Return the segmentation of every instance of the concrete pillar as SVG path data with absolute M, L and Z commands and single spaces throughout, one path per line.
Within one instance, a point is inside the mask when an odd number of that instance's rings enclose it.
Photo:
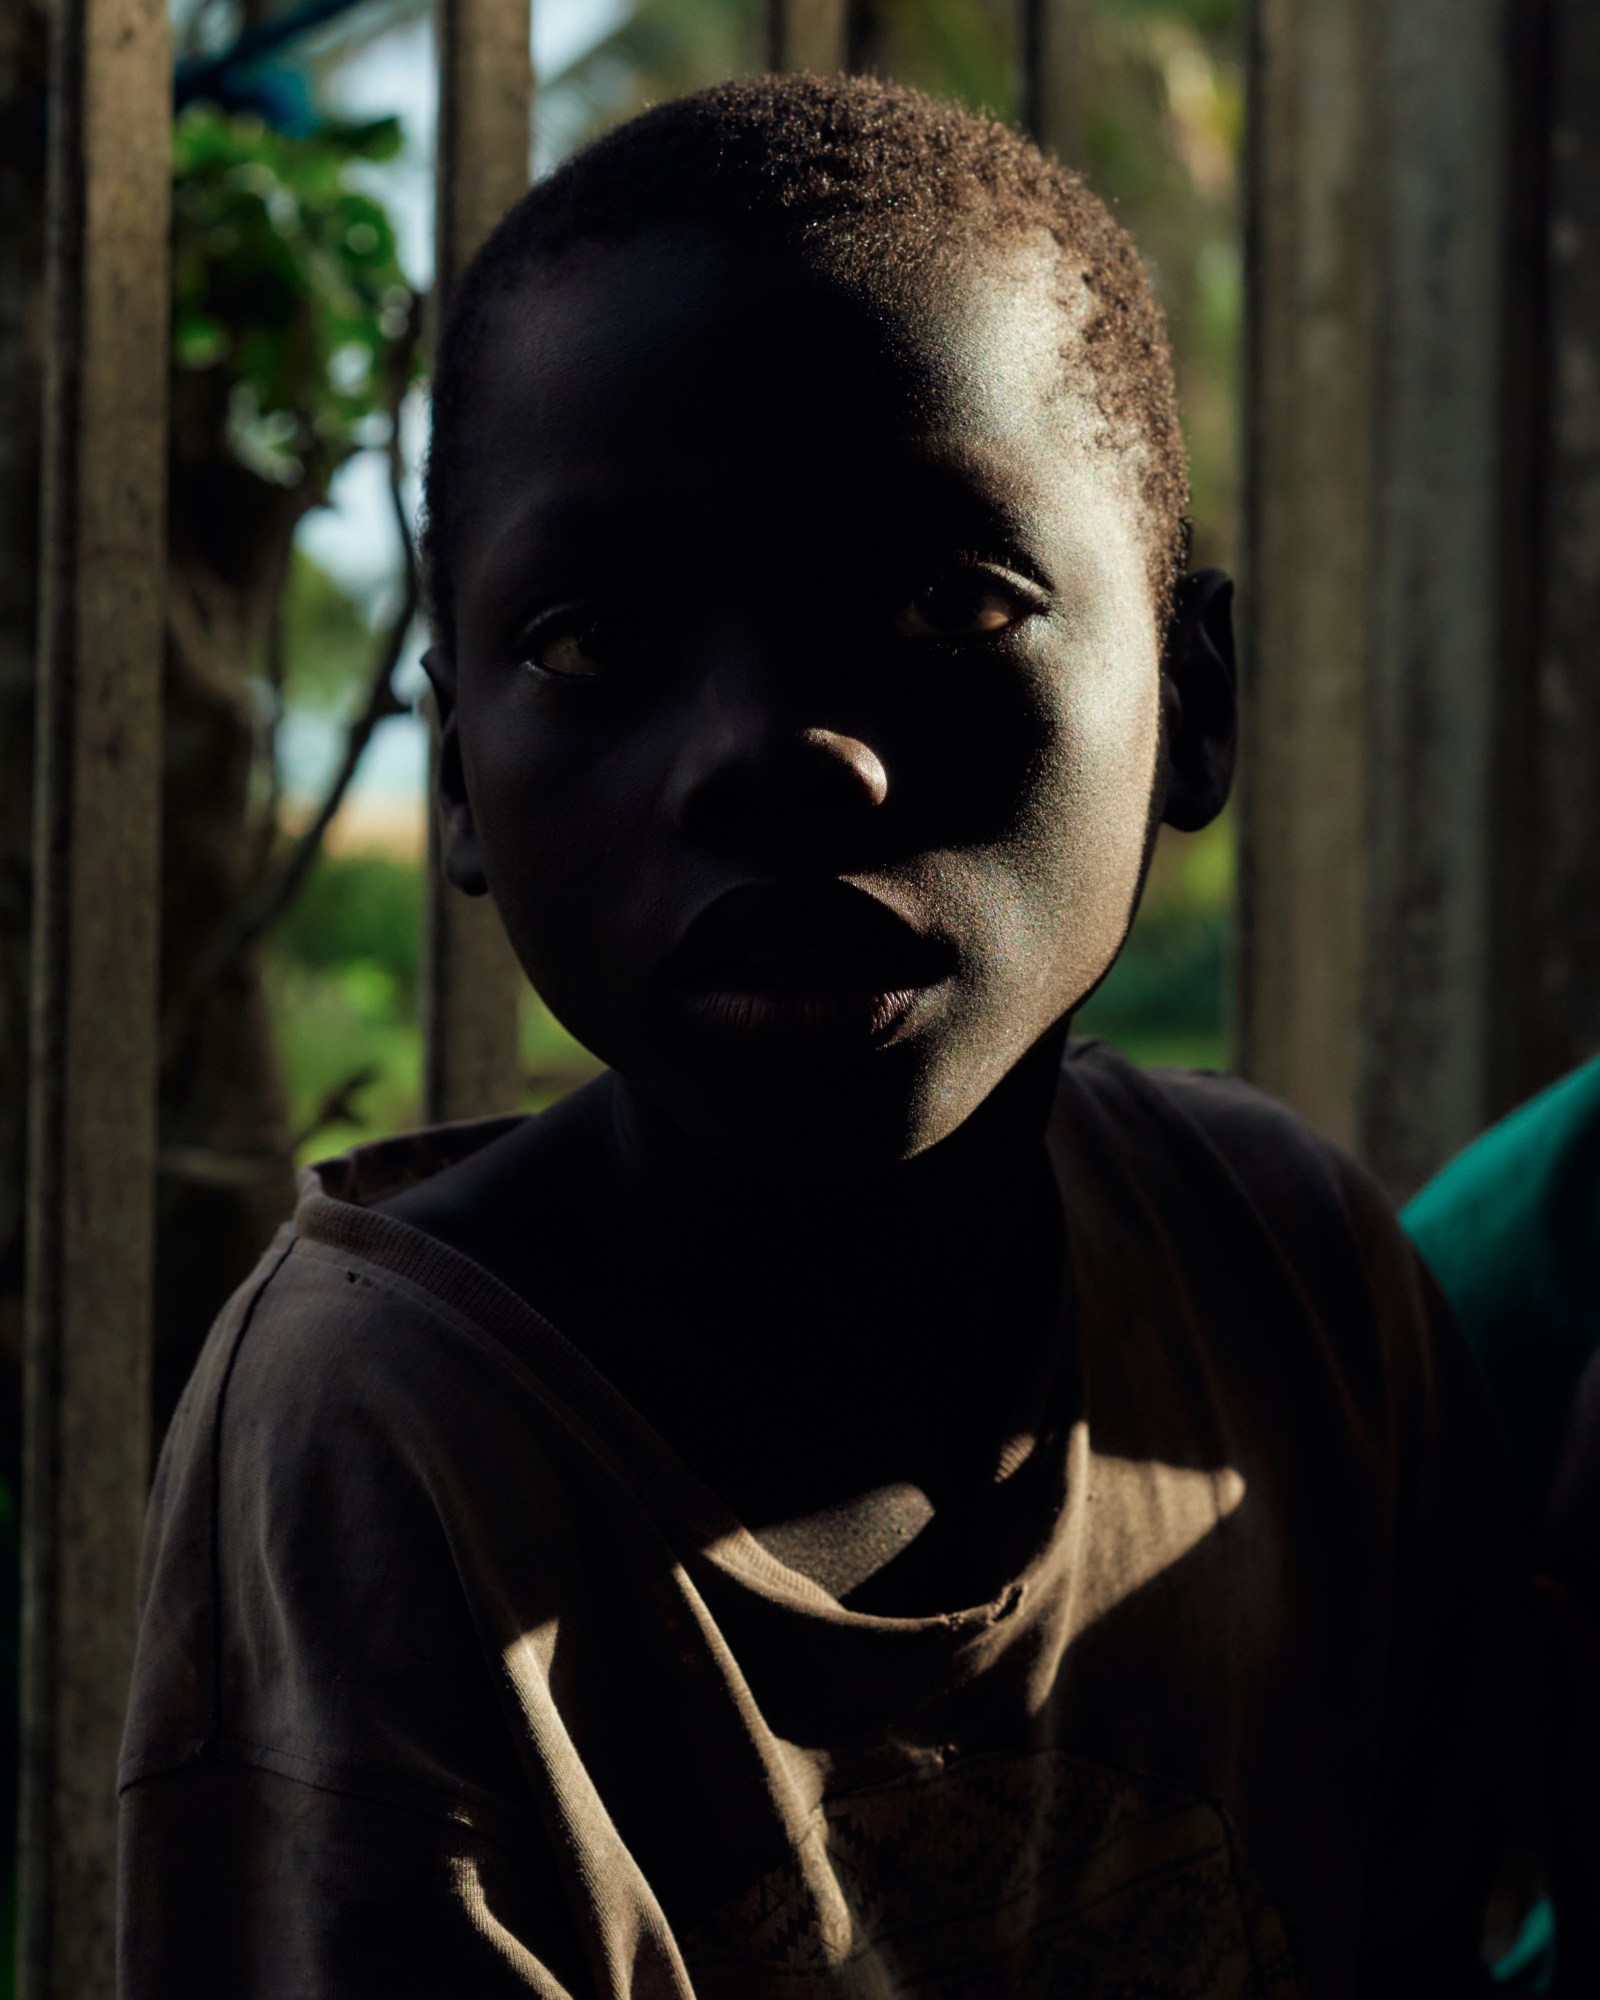
M 1548 18 L 1572 65 L 1588 51 L 1588 85 L 1538 47 L 1536 13 L 1496 0 L 1257 0 L 1252 21 L 1243 806 L 1238 1050 L 1242 1068 L 1360 1156 L 1402 1197 L 1495 1116 L 1595 1046 L 1600 1022 L 1600 930 L 1592 859 L 1600 853 L 1600 750 L 1590 661 L 1600 554 L 1582 512 L 1600 461 L 1582 410 L 1591 361 L 1600 362 L 1596 283 L 1584 260 L 1560 261 L 1574 205 L 1594 208 L 1595 30 L 1580 0 L 1554 0 Z M 1567 106 L 1552 155 L 1547 82 Z
M 1508 1083 L 1518 1096 L 1600 1048 L 1600 11 L 1586 0 L 1558 0 L 1549 13 L 1549 40 L 1539 65 L 1547 117 L 1530 177 L 1544 192 L 1534 299 L 1544 309 L 1526 358 L 1529 378 L 1513 418 L 1531 443 L 1542 486 L 1521 518 L 1534 526 L 1535 645 L 1518 734 L 1526 748 L 1516 818 L 1524 833 L 1516 879 L 1507 886 L 1511 908 L 1526 916 L 1527 934 L 1512 937 L 1520 955 L 1517 990 L 1527 1011 L 1509 1051 Z
M 804 71 L 822 75 L 849 68 L 852 14 L 860 10 L 848 0 L 768 0 L 768 62 L 774 71 Z
M 46 262 L 47 324 L 43 454 L 27 1257 L 19 1990 L 24 2000 L 78 2000 L 114 1989 L 115 1762 L 131 1662 L 137 1563 L 146 1489 L 157 1024 L 161 684 L 167 381 L 171 62 L 166 0 L 57 0 L 52 27 Z
M 0 422 L 0 1102 L 11 1114 L 0 1119 L 0 1474 L 13 1496 L 20 1494 L 21 1380 L 27 1124 L 23 1111 L 29 1091 L 30 956 L 33 858 L 33 739 L 37 673 L 40 463 L 44 332 L 44 120 L 37 115 L 47 89 L 48 14 L 42 0 L 25 0 L 0 12 L 0 119 L 13 138 L 0 159 Z M 0 1843 L 0 1856 L 9 1851 L 10 1833 Z
M 1371 532 L 1377 209 L 1381 196 L 1372 162 L 1372 0 L 1257 0 L 1251 53 L 1252 141 L 1248 194 L 1249 323 L 1247 328 L 1243 754 L 1239 907 L 1242 953 L 1237 1025 L 1239 1066 L 1343 1144 L 1356 1145 L 1364 977 L 1364 644 Z
M 1068 165 L 1082 168 L 1084 161 L 1090 43 L 1089 31 L 1092 0 L 1018 0 L 1016 14 L 1017 124 L 1046 150 Z
M 436 17 L 440 87 L 437 172 L 435 324 L 441 324 L 453 288 L 478 245 L 529 184 L 533 90 L 529 0 L 438 0 Z M 426 880 L 423 1001 L 424 1031 L 423 1117 L 430 1121 L 460 1119 L 517 1109 L 522 1096 L 517 1031 L 522 975 L 489 898 L 468 898 L 447 885 L 442 872 L 434 758 L 430 759 L 429 861 Z

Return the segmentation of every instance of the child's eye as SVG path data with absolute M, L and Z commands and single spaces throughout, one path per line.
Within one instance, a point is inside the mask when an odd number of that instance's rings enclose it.
M 948 643 L 994 636 L 1012 627 L 1033 608 L 1017 591 L 989 575 L 971 574 L 940 578 L 925 585 L 901 603 L 893 617 L 894 628 L 902 637 Z
M 592 679 L 635 664 L 644 649 L 644 635 L 633 621 L 619 617 L 569 609 L 551 613 L 533 622 L 519 642 L 520 665 L 560 679 Z

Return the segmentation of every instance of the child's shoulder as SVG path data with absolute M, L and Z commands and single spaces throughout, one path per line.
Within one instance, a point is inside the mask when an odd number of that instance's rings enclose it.
M 217 1318 L 164 1441 L 153 1490 L 148 1562 L 190 1572 L 208 1548 L 225 1543 L 239 1575 L 291 1577 L 303 1598 L 314 1576 L 330 1618 L 340 1597 L 354 1604 L 396 1564 L 449 1566 L 449 1535 L 485 1538 L 496 1519 L 541 1525 L 540 1547 L 553 1561 L 577 1507 L 599 1479 L 581 1420 L 582 1369 L 556 1335 L 487 1271 L 379 1209 L 327 1192 L 350 1182 L 326 1164 L 303 1174 L 298 1213 Z
M 1124 1176 L 1156 1211 L 1182 1211 L 1190 1223 L 1241 1247 L 1251 1235 L 1315 1286 L 1339 1294 L 1350 1287 L 1414 1299 L 1416 1262 L 1387 1195 L 1369 1172 L 1287 1106 L 1239 1077 L 1209 1071 L 1141 1067 L 1104 1042 L 1070 1042 L 1063 1065 L 1058 1116 L 1091 1130 L 1104 1170 Z
M 523 1279 L 567 1260 L 581 1271 L 603 1254 L 593 1215 L 602 1205 L 578 1137 L 595 1116 L 582 1091 L 551 1111 L 449 1123 L 370 1142 L 301 1169 L 296 1213 L 216 1321 L 174 1421 L 173 1451 L 209 1451 L 214 1436 L 236 1466 L 261 1460 L 263 1476 L 292 1462 L 305 1469 L 365 1452 L 386 1463 L 423 1444 L 430 1454 L 453 1425 L 466 1455 L 484 1451 L 485 1412 L 550 1406 L 550 1392 L 582 1404 L 588 1379 L 538 1284 Z M 521 1416 L 524 1438 L 544 1422 L 537 1412 Z
M 299 1211 L 218 1315 L 175 1413 L 164 1446 L 158 1492 L 184 1467 L 215 1467 L 220 1453 L 232 1477 L 248 1469 L 253 1480 L 277 1486 L 316 1467 L 335 1477 L 379 1438 L 411 1428 L 404 1415 L 439 1403 L 461 1358 L 451 1323 L 460 1319 L 416 1274 L 398 1270 L 371 1245 L 338 1241 L 337 1221 L 307 1220 L 307 1206 L 328 1204 L 303 1189 Z
M 1252 1183 L 1263 1177 L 1277 1185 L 1283 1176 L 1375 1197 L 1387 1210 L 1388 1204 L 1370 1175 L 1284 1103 L 1236 1075 L 1202 1069 L 1142 1066 L 1106 1042 L 1076 1039 L 1068 1043 L 1062 1067 L 1063 1093 L 1068 1099 L 1094 1105 L 1102 1118 L 1119 1127 L 1130 1150 L 1168 1143 L 1177 1130 L 1201 1141 L 1231 1171 Z
M 1146 1299 L 1166 1298 L 1165 1323 L 1202 1326 L 1213 1363 L 1226 1351 L 1238 1362 L 1233 1384 L 1245 1395 L 1268 1361 L 1321 1384 L 1382 1460 L 1397 1465 L 1430 1431 L 1439 1397 L 1473 1400 L 1466 1355 L 1447 1308 L 1405 1233 L 1389 1198 L 1371 1174 L 1284 1105 L 1238 1078 L 1198 1072 L 1140 1068 L 1112 1048 L 1074 1044 L 1064 1061 L 1058 1118 L 1074 1132 L 1068 1144 L 1097 1238 L 1115 1243 L 1121 1270 L 1136 1269 Z

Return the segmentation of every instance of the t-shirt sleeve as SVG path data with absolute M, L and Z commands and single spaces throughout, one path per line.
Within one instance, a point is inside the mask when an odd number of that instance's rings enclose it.
M 206 1759 L 133 1784 L 122 1794 L 120 2000 L 414 2000 L 459 1994 L 487 2000 L 568 2000 L 572 1991 L 528 1948 L 546 1920 L 533 1878 L 521 1858 L 446 1816 L 358 1797 L 232 1760 Z
M 427 1324 L 404 1319 L 403 1302 L 324 1260 L 293 1255 L 233 1302 L 213 1332 L 163 1450 L 147 1525 L 140 1628 L 120 1772 L 120 2000 L 438 2000 L 441 1995 L 586 2000 L 594 1989 L 550 1831 L 526 1797 L 491 1658 L 463 1597 L 458 1561 L 424 1405 L 449 1391 Z

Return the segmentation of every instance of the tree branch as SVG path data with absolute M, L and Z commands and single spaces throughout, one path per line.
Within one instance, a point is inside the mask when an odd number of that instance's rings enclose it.
M 401 544 L 402 600 L 377 649 L 364 706 L 347 731 L 339 767 L 319 806 L 278 867 L 264 875 L 221 922 L 197 956 L 167 1008 L 162 1022 L 161 1061 L 164 1071 L 175 1059 L 200 1003 L 233 964 L 267 932 L 294 900 L 320 851 L 325 834 L 337 814 L 377 724 L 408 711 L 390 685 L 419 605 L 418 565 L 405 512 L 403 487 L 406 470 L 400 435 L 400 415 L 423 318 L 424 296 L 413 294 L 406 329 L 388 354 L 390 430 L 386 448 L 391 506 Z
M 256 831 L 255 856 L 249 873 L 252 885 L 259 883 L 269 869 L 283 793 L 279 743 L 285 708 L 285 598 L 292 560 L 292 538 L 286 548 L 282 568 L 276 580 L 266 638 L 265 673 L 270 708 L 264 731 L 263 755 L 267 765 L 268 791 Z
M 325 1093 L 309 1123 L 291 1138 L 287 1149 L 291 1160 L 306 1143 L 330 1126 L 343 1123 L 363 1127 L 367 1122 L 355 1103 L 356 1095 L 378 1080 L 381 1073 L 377 1066 L 368 1063 Z

